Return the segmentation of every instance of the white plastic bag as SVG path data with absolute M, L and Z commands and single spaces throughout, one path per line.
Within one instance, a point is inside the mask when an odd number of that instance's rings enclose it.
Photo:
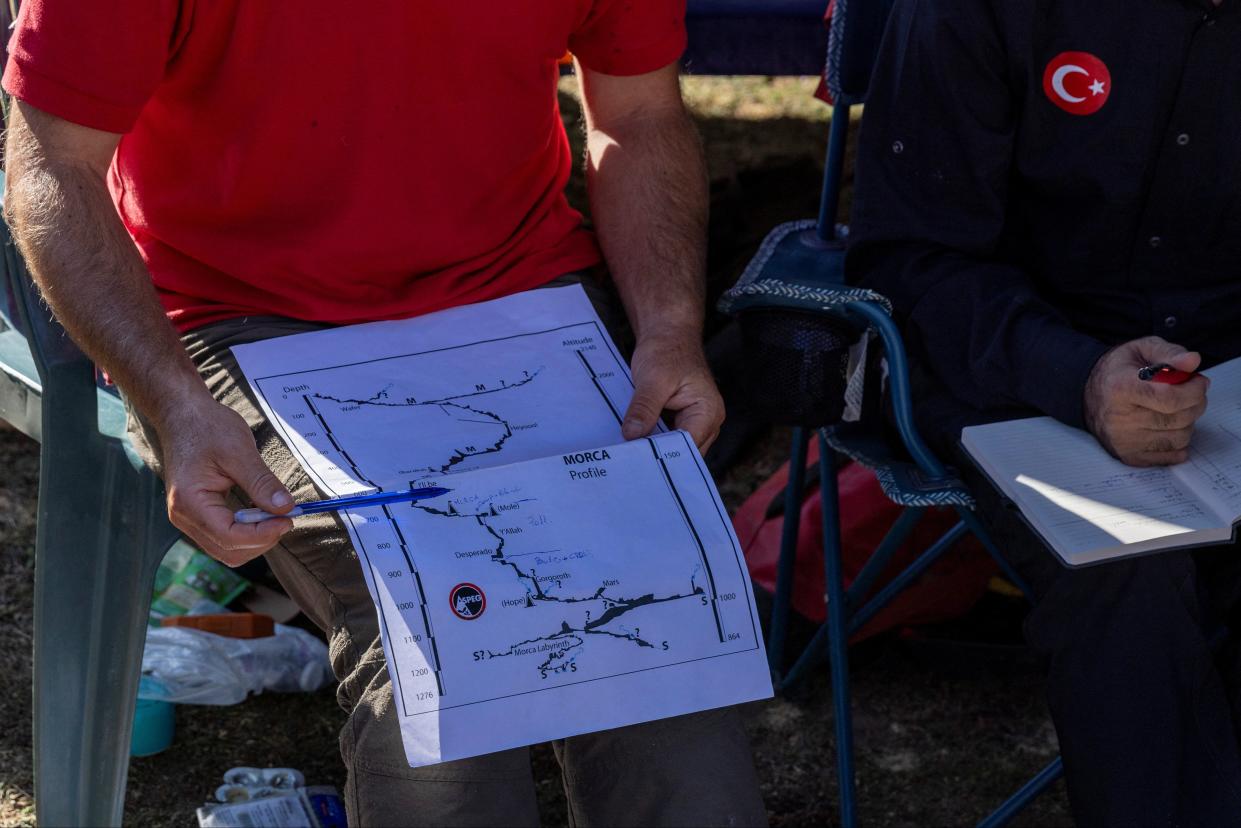
M 244 700 L 249 693 L 313 691 L 322 687 L 332 680 L 326 645 L 307 631 L 277 624 L 274 636 L 252 639 L 230 638 L 185 627 L 159 627 L 148 630 L 143 659 L 143 675 L 155 679 L 160 687 L 157 695 L 147 691 L 140 693 L 142 697 L 178 703 L 222 705 L 234 704 Z

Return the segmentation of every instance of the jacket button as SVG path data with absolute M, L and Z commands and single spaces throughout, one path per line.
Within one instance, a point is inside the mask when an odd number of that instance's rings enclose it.
M 1173 315 L 1168 315 L 1165 319 L 1163 323 L 1165 328 L 1170 329 L 1174 328 L 1177 325 L 1178 321 L 1177 317 Z
M 1148 239 L 1148 243 L 1151 248 L 1157 248 L 1161 245 L 1162 241 L 1161 237 L 1157 235 L 1152 236 Z
M 891 149 L 894 154 L 902 154 L 905 148 L 903 142 L 898 140 L 893 143 Z
M 1176 137 L 1176 141 L 1177 145 L 1182 147 L 1187 146 L 1190 142 L 1190 136 L 1186 133 L 1181 133 Z

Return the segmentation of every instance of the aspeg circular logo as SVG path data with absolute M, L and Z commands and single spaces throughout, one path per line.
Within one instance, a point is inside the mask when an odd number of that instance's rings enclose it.
M 1043 79 L 1044 91 L 1050 101 L 1063 110 L 1072 114 L 1082 116 L 1094 114 L 1104 106 L 1110 96 L 1112 81 L 1108 67 L 1101 59 L 1087 52 L 1067 51 L 1058 55 L 1047 65 Z
M 455 616 L 463 620 L 474 620 L 481 616 L 486 608 L 486 598 L 480 587 L 470 583 L 461 583 L 451 589 L 449 599 L 450 607 Z

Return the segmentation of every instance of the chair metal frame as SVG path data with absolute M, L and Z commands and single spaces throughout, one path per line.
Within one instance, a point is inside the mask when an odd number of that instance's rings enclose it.
M 846 828 L 857 826 L 854 752 L 848 666 L 848 639 L 966 535 L 975 535 L 1005 576 L 1029 598 L 1032 592 L 995 546 L 973 508 L 966 489 L 928 447 L 915 426 L 907 356 L 900 330 L 880 301 L 854 298 L 858 292 L 843 282 L 844 243 L 837 220 L 852 105 L 837 102 L 832 114 L 820 211 L 815 228 L 816 238 L 798 240 L 833 261 L 825 270 L 839 276 L 838 282 L 813 286 L 824 302 L 821 313 L 846 315 L 882 344 L 888 367 L 888 386 L 893 418 L 903 448 L 910 460 L 863 462 L 874 469 L 888 463 L 914 467 L 927 488 L 962 492 L 967 498 L 952 505 L 960 520 L 902 571 L 866 598 L 927 507 L 891 498 L 905 508 L 848 588 L 844 584 L 834 447 L 849 448 L 835 426 L 819 429 L 819 483 L 823 508 L 824 568 L 828 615 L 787 673 L 783 672 L 801 506 L 810 436 L 807 428 L 795 428 L 793 432 L 777 580 L 769 627 L 768 656 L 776 688 L 785 689 L 803 679 L 822 659 L 828 661 L 832 691 L 841 823 Z M 1064 774 L 1059 756 L 978 824 L 982 828 L 996 828 L 1007 823 Z M 773 296 L 771 307 L 786 304 Z M 763 307 L 761 299 L 748 307 Z
M 854 752 L 848 664 L 848 640 L 967 534 L 976 536 L 1007 577 L 1028 595 L 1028 589 L 999 553 L 976 515 L 968 506 L 954 506 L 960 521 L 922 552 L 912 563 L 865 601 L 880 575 L 925 512 L 925 507 L 906 507 L 850 585 L 844 586 L 839 529 L 839 511 L 835 461 L 829 428 L 819 430 L 819 477 L 823 510 L 824 564 L 828 616 L 787 672 L 782 671 L 790 610 L 800 512 L 810 434 L 803 428 L 794 429 L 784 512 L 785 518 L 768 642 L 769 661 L 776 686 L 783 691 L 805 678 L 825 657 L 829 665 L 833 702 L 841 824 L 847 828 L 857 825 Z M 987 828 L 1005 825 L 1063 774 L 1062 760 L 1057 757 L 978 825 Z M 850 303 L 848 312 L 880 326 L 878 333 L 885 343 L 891 379 L 906 368 L 893 366 L 903 355 L 903 345 L 886 310 L 872 303 Z M 929 482 L 952 480 L 951 474 L 929 453 L 916 465 Z M 916 431 L 905 433 L 901 437 L 917 446 L 920 441 Z

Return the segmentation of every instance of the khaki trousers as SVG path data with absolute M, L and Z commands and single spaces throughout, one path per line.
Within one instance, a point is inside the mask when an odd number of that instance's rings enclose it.
M 300 607 L 327 634 L 333 670 L 339 681 L 338 700 L 348 715 L 339 740 L 348 775 L 345 797 L 351 826 L 470 826 L 537 825 L 539 820 L 528 748 L 413 769 L 406 763 L 374 606 L 348 535 L 334 513 L 304 517 L 266 557 L 277 578 Z M 562 772 L 572 826 L 766 825 L 766 819 L 748 742 L 736 709 L 728 708 L 560 740 L 552 744 Z M 182 336 L 183 344 L 214 397 L 242 415 L 251 428 L 262 457 L 298 501 L 323 497 L 265 419 L 230 351 L 231 346 L 327 327 L 275 317 L 252 317 L 208 325 Z M 131 416 L 131 434 L 145 461 L 159 472 L 160 448 L 151 430 L 137 417 Z M 590 291 L 606 323 L 607 307 Z

